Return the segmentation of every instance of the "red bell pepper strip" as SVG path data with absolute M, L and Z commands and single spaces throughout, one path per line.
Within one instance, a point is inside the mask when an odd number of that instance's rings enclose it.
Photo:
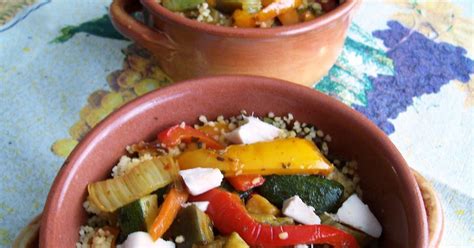
M 352 236 L 340 230 L 330 226 L 322 225 L 293 225 L 273 226 L 266 224 L 257 223 L 246 211 L 238 196 L 220 189 L 214 189 L 201 195 L 192 197 L 191 201 L 209 201 L 210 203 L 206 212 L 209 216 L 218 230 L 225 235 L 236 232 L 251 246 L 271 247 L 278 246 L 291 246 L 299 244 L 329 244 L 336 248 L 354 248 L 359 247 L 356 239 Z
M 172 147 L 178 145 L 182 142 L 186 143 L 195 142 L 201 142 L 207 145 L 206 147 L 218 150 L 224 148 L 220 143 L 211 137 L 201 131 L 197 130 L 190 126 L 186 125 L 183 127 L 180 125 L 175 125 L 163 131 L 158 134 L 158 141 L 165 145 L 167 147 Z
M 229 182 L 236 190 L 241 191 L 246 191 L 256 187 L 260 186 L 265 182 L 265 178 L 263 176 L 259 175 L 238 175 L 240 176 L 235 176 L 226 178 Z

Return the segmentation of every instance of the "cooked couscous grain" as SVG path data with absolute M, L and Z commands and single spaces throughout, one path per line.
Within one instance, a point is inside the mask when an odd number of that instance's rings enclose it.
M 152 158 L 151 154 L 146 153 L 144 154 L 138 158 L 131 158 L 125 155 L 124 155 L 120 158 L 119 163 L 115 166 L 113 167 L 111 176 L 115 178 L 115 177 L 120 176 L 125 174 L 137 165 L 142 162 L 147 160 L 151 160 Z
M 199 4 L 197 8 L 199 13 L 198 17 L 196 19 L 197 21 L 202 22 L 211 22 L 213 21 L 213 17 L 211 15 L 211 11 L 209 8 L 209 4 L 206 2 Z
M 184 236 L 182 235 L 180 235 L 176 237 L 175 240 L 176 243 L 179 244 L 183 243 L 185 240 Z
M 202 115 L 200 116 L 199 117 L 199 121 L 204 124 L 206 124 L 208 121 L 206 117 L 207 116 Z
M 108 248 L 112 247 L 113 241 L 115 240 L 115 236 L 108 231 L 101 228 L 95 229 L 89 226 L 81 226 L 79 233 L 80 237 L 79 242 L 76 243 L 76 248 Z

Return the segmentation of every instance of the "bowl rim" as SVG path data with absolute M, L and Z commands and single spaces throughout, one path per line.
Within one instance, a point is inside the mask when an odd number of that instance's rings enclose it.
M 65 201 L 66 187 L 75 177 L 76 172 L 80 169 L 82 162 L 86 159 L 88 152 L 92 149 L 93 144 L 134 116 L 147 108 L 157 104 L 161 100 L 165 100 L 193 88 L 212 87 L 210 86 L 226 88 L 222 86 L 243 83 L 252 84 L 270 89 L 276 87 L 290 91 L 309 98 L 320 98 L 319 100 L 339 110 L 338 114 L 349 116 L 354 121 L 354 125 L 361 125 L 371 133 L 387 154 L 395 162 L 392 168 L 398 176 L 401 187 L 413 200 L 414 208 L 412 210 L 418 218 L 417 223 L 423 230 L 423 235 L 417 237 L 417 247 L 428 247 L 428 225 L 422 196 L 414 176 L 406 162 L 398 150 L 385 133 L 363 115 L 334 98 L 312 89 L 283 80 L 258 76 L 227 75 L 223 76 L 204 77 L 178 82 L 150 92 L 127 103 L 109 115 L 91 130 L 75 148 L 63 164 L 54 180 L 46 200 L 40 231 L 40 247 L 53 247 L 51 239 L 53 235 L 50 229 L 55 223 L 55 213 L 61 212 L 59 206 Z
M 292 25 L 267 28 L 239 28 L 219 26 L 200 22 L 178 15 L 162 6 L 158 1 L 150 0 L 140 0 L 141 4 L 154 16 L 158 16 L 163 18 L 168 22 L 172 22 L 199 32 L 209 33 L 210 34 L 229 37 L 254 38 L 269 38 L 277 36 L 292 36 L 319 29 L 342 17 L 347 16 L 356 6 L 360 5 L 361 0 L 347 0 L 333 10 L 313 20 Z

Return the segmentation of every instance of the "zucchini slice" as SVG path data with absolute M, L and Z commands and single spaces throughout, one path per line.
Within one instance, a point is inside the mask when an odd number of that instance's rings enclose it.
M 151 225 L 152 225 L 155 218 L 158 214 L 158 197 L 155 193 L 141 198 L 140 199 L 126 205 L 118 210 L 118 223 L 123 235 L 127 236 L 131 233 L 139 231 L 147 232 Z
M 335 212 L 340 205 L 344 190 L 344 188 L 340 183 L 317 176 L 307 175 L 272 175 L 266 177 L 265 183 L 257 189 L 259 193 L 273 204 L 280 208 L 283 204 L 284 200 L 297 195 L 308 205 L 314 208 L 316 213 L 320 214 L 324 212 Z
M 210 219 L 204 212 L 199 209 L 194 205 L 187 206 L 189 207 L 181 209 L 173 223 L 170 228 L 165 235 L 166 238 L 171 238 L 174 240 L 180 236 L 184 239 L 183 242 L 176 243 L 177 248 L 191 248 L 195 245 L 203 245 L 209 243 L 214 240 L 214 236 L 212 228 L 212 224 Z

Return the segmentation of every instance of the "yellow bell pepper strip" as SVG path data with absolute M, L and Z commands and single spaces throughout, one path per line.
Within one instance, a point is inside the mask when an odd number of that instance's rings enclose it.
M 258 12 L 255 17 L 258 22 L 260 22 L 275 18 L 276 17 L 281 14 L 283 14 L 292 9 L 296 8 L 302 4 L 302 0 L 276 0 Z
M 223 248 L 249 248 L 248 244 L 235 232 L 233 232 L 229 237 L 225 244 Z
M 313 142 L 299 138 L 289 138 L 243 145 L 230 145 L 224 150 L 219 151 L 202 149 L 182 152 L 177 159 L 180 169 L 187 169 L 199 167 L 217 168 L 224 172 L 225 176 L 247 175 L 294 174 L 316 174 L 327 175 L 333 170 L 333 166 L 323 155 Z
M 154 240 L 156 240 L 162 236 L 169 228 L 173 222 L 177 215 L 181 207 L 181 205 L 187 201 L 189 195 L 186 190 L 181 190 L 176 188 L 172 188 L 166 196 L 157 216 L 154 221 L 149 231 L 149 233 Z
M 264 214 L 269 215 L 276 216 L 280 215 L 280 210 L 272 204 L 265 198 L 262 196 L 258 194 L 252 194 L 251 199 L 247 200 L 246 207 L 247 211 L 251 214 Z
M 172 147 L 180 144 L 181 142 L 188 143 L 195 142 L 193 143 L 200 142 L 206 144 L 206 147 L 214 149 L 221 149 L 224 147 L 220 143 L 201 131 L 197 130 L 190 126 L 186 125 L 182 126 L 183 125 L 175 125 L 163 131 L 158 134 L 158 141 L 165 145 L 167 147 Z
M 295 24 L 300 22 L 300 18 L 298 12 L 297 13 L 296 9 L 291 9 L 286 12 L 282 14 L 278 15 L 278 18 L 282 24 L 283 26 Z
M 229 182 L 236 190 L 243 191 L 247 191 L 255 187 L 262 185 L 266 180 L 260 175 L 240 175 L 242 176 L 229 177 L 227 178 Z M 196 128 L 211 137 L 217 136 L 221 135 L 221 132 L 229 132 L 230 130 L 228 124 L 219 122 L 212 125 L 206 124 L 198 128 Z M 191 143 L 188 147 L 188 150 L 194 150 L 199 149 Z
M 216 229 L 222 234 L 227 235 L 236 232 L 252 247 L 274 247 L 293 246 L 299 244 L 328 244 L 336 248 L 355 248 L 359 247 L 355 238 L 349 234 L 336 228 L 325 225 L 288 225 L 274 226 L 258 223 L 249 215 L 238 196 L 217 188 L 200 195 L 191 197 L 191 201 L 208 201 L 209 205 L 206 212 L 213 222 Z
M 255 15 L 249 13 L 243 10 L 238 9 L 234 11 L 232 16 L 234 20 L 234 25 L 238 27 L 251 28 L 256 26 L 256 24 Z

